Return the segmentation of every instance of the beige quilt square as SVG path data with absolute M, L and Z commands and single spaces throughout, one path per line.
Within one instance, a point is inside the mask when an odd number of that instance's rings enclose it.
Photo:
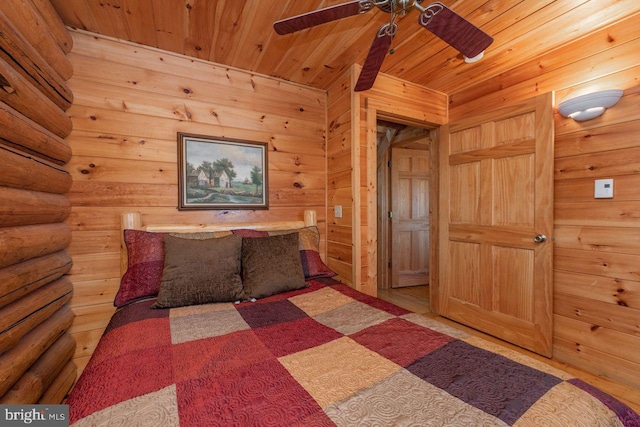
M 400 366 L 369 350 L 347 337 L 343 337 L 323 345 L 290 355 L 278 359 L 281 363 L 302 386 L 318 403 L 322 408 L 344 399 L 363 389 L 367 388 L 399 370 Z
M 561 427 L 578 425 L 576 421 L 580 420 L 579 425 L 590 426 L 623 426 L 616 414 L 591 395 L 567 382 L 562 382 L 551 389 L 539 399 L 514 423 L 514 427 L 536 427 L 540 426 Z
M 329 287 L 325 287 L 313 292 L 301 294 L 288 299 L 307 314 L 312 317 L 319 314 L 342 306 L 355 301 L 351 298 Z
M 312 317 L 318 322 L 336 330 L 342 334 L 349 335 L 396 317 L 388 312 L 381 310 L 364 303 L 355 300 L 351 302 L 329 311 L 322 312 Z
M 358 425 L 375 426 L 445 426 L 468 427 L 508 426 L 503 421 L 452 396 L 443 390 L 417 377 L 406 370 L 402 369 L 369 388 L 360 391 L 346 399 L 324 408 L 325 412 L 337 426 L 349 427 Z
M 207 304 L 195 305 L 172 308 L 170 310 L 170 318 L 195 315 L 210 312 L 230 310 L 235 310 L 235 307 L 233 303 L 217 303 L 213 304 Z
M 211 309 L 198 312 L 197 308 L 192 314 L 188 315 L 174 316 L 170 317 L 171 340 L 173 344 L 178 344 L 195 340 L 220 336 L 226 334 L 243 330 L 250 329 L 250 327 L 235 308 L 231 304 L 230 309 Z M 196 307 L 205 307 L 203 306 L 193 306 Z
M 73 426 L 78 427 L 117 426 L 152 425 L 167 427 L 180 426 L 179 419 L 176 386 L 174 384 L 160 390 L 148 394 L 133 398 L 101 410 L 77 421 Z
M 445 324 L 434 319 L 429 318 L 417 313 L 411 313 L 406 315 L 400 316 L 402 318 L 413 323 L 430 329 L 435 331 L 455 338 L 462 339 L 470 337 L 471 335 L 461 330 Z

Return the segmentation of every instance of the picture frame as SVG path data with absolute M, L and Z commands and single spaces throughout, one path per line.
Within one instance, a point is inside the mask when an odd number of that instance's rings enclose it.
M 177 134 L 178 146 L 178 176 L 179 210 L 228 209 L 268 209 L 268 143 L 184 133 L 180 132 Z

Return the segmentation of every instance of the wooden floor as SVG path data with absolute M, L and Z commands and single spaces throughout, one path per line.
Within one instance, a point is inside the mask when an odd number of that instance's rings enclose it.
M 543 361 L 554 367 L 563 370 L 608 393 L 625 403 L 640 414 L 640 390 L 600 376 L 594 375 L 554 359 L 549 359 L 473 329 L 447 319 L 432 313 L 429 307 L 429 286 L 415 286 L 388 290 L 378 289 L 379 298 L 409 310 L 437 320 L 473 335 L 478 336 L 493 342 Z

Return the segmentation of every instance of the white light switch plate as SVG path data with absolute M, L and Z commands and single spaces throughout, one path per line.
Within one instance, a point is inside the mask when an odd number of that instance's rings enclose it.
M 342 207 L 341 205 L 337 205 L 335 206 L 334 207 L 334 217 L 337 218 L 342 218 Z
M 595 180 L 595 185 L 594 198 L 613 198 L 613 179 L 602 179 L 598 180 Z

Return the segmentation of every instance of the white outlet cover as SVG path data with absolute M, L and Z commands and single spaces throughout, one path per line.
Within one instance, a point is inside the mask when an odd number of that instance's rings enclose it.
M 337 205 L 335 206 L 334 207 L 334 217 L 337 218 L 342 218 L 342 207 L 341 205 Z
M 601 179 L 599 180 L 595 180 L 594 198 L 613 198 L 613 179 Z

